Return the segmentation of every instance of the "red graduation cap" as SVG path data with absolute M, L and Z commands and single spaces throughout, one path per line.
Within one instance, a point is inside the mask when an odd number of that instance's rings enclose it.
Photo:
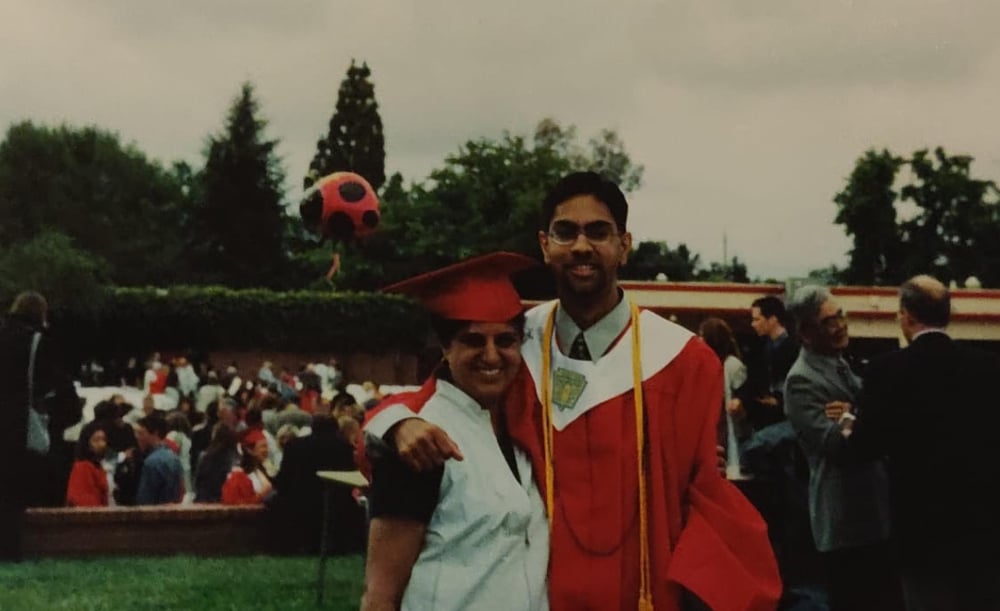
M 266 438 L 262 431 L 257 429 L 250 429 L 243 434 L 241 441 L 241 443 L 244 447 L 252 449 L 258 441 L 265 440 Z
M 404 294 L 420 301 L 432 312 L 447 319 L 481 322 L 505 322 L 513 318 L 522 311 L 521 301 L 509 275 L 536 265 L 536 261 L 526 256 L 508 252 L 496 252 L 470 259 L 396 283 L 384 288 L 384 292 Z

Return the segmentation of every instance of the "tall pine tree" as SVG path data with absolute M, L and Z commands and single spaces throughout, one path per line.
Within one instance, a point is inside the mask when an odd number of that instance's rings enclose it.
M 201 280 L 240 287 L 257 286 L 279 287 L 286 257 L 283 242 L 286 220 L 282 204 L 284 173 L 275 152 L 278 141 L 264 139 L 266 121 L 258 116 L 259 104 L 254 95 L 253 84 L 246 82 L 231 107 L 222 133 L 209 138 L 205 153 L 206 164 L 201 176 L 200 209 L 204 234 L 195 246 L 203 248 L 199 263 Z
M 365 62 L 359 68 L 353 59 L 345 78 L 341 83 L 335 112 L 330 121 L 327 135 L 318 141 L 317 150 L 304 181 L 304 187 L 308 188 L 319 178 L 337 171 L 351 171 L 364 176 L 377 192 L 385 181 L 385 156 L 383 127 L 374 93 L 374 87 L 369 78 L 372 73 Z

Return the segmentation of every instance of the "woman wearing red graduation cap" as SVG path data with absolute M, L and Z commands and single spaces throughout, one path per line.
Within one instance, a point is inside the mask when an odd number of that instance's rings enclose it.
M 260 430 L 250 430 L 242 439 L 242 456 L 240 465 L 233 468 L 223 485 L 221 495 L 222 503 L 230 505 L 261 504 L 272 492 L 273 486 L 265 471 L 263 466 L 268 457 L 268 446 L 267 439 Z
M 443 361 L 433 376 L 433 393 L 420 410 L 421 417 L 436 424 L 460 445 L 465 458 L 415 476 L 394 453 L 381 448 L 370 438 L 367 450 L 372 465 L 371 520 L 363 610 L 451 610 L 503 608 L 534 611 L 547 609 L 546 578 L 549 551 L 548 528 L 543 501 L 534 482 L 530 457 L 512 444 L 504 421 L 502 397 L 520 369 L 524 318 L 520 299 L 508 276 L 536 264 L 531 258 L 509 253 L 496 253 L 472 259 L 391 286 L 384 290 L 408 295 L 420 301 L 431 313 L 432 325 L 443 349 Z

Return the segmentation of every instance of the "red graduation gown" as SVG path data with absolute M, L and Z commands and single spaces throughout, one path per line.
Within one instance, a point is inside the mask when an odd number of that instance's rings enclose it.
M 80 459 L 74 462 L 69 478 L 67 487 L 66 504 L 72 507 L 94 507 L 109 506 L 109 486 L 106 473 L 100 465 L 90 460 Z
M 723 384 L 720 361 L 703 342 L 649 312 L 639 319 L 643 344 L 643 385 L 648 446 L 646 465 L 652 589 L 656 611 L 679 610 L 682 585 L 715 610 L 774 610 L 781 593 L 781 581 L 763 520 L 741 492 L 719 475 L 716 454 L 716 427 Z M 584 412 L 554 432 L 555 512 L 552 529 L 549 580 L 550 604 L 553 611 L 636 609 L 639 586 L 639 539 L 636 434 L 631 362 L 631 336 L 628 332 L 591 370 L 589 405 L 578 403 L 574 409 Z M 526 344 L 524 352 L 527 375 L 522 375 L 509 394 L 507 404 L 508 424 L 512 436 L 531 456 L 544 497 L 544 459 L 539 398 L 534 379 L 540 376 L 539 353 Z M 528 321 L 529 342 L 541 343 L 537 312 Z M 669 341 L 676 343 L 675 354 L 671 359 Z M 614 351 L 623 351 L 617 358 L 608 358 Z M 601 368 L 601 363 L 609 363 L 614 369 Z

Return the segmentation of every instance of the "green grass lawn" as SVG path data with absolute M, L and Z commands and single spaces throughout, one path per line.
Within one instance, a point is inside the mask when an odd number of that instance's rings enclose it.
M 59 609 L 72 611 L 181 610 L 227 610 L 240 611 L 265 610 L 316 609 L 316 585 L 318 561 L 316 557 L 279 557 L 263 556 L 228 558 L 202 558 L 186 556 L 163 558 L 131 558 L 63 560 L 33 560 L 18 564 L 0 564 L 0 610 L 7 611 Z M 327 562 L 323 609 L 342 611 L 358 609 L 363 586 L 363 561 L 359 556 L 330 558 Z

